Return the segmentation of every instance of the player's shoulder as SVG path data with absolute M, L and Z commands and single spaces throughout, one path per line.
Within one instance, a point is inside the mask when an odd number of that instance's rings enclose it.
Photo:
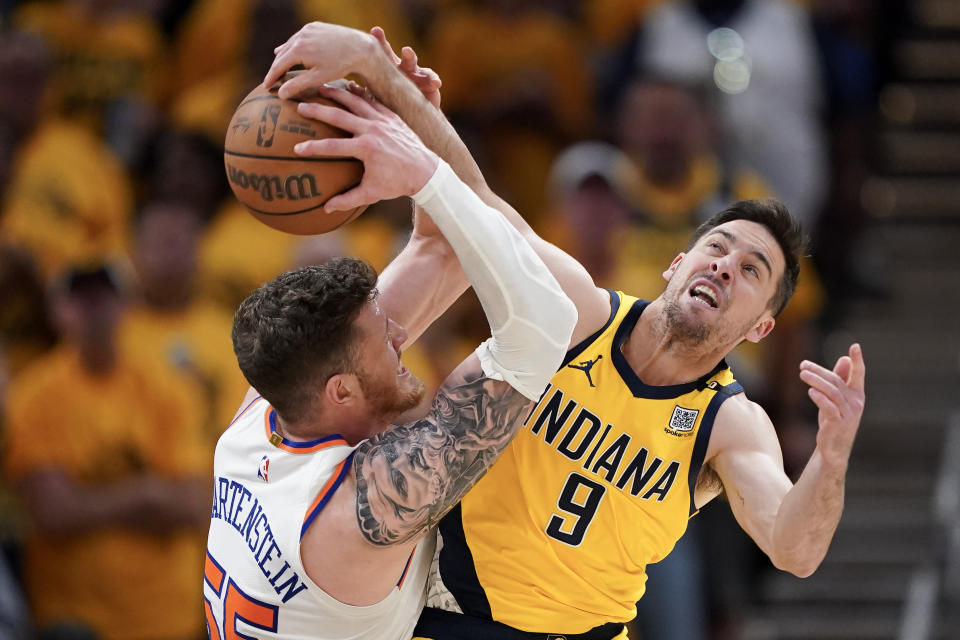
M 745 448 L 766 447 L 771 441 L 777 443 L 777 438 L 772 421 L 761 405 L 749 399 L 745 393 L 738 393 L 728 398 L 717 411 L 710 443 L 711 455 L 730 448 Z
M 575 346 L 594 341 L 610 327 L 618 313 L 625 304 L 629 306 L 634 299 L 622 293 L 594 286 L 580 293 L 577 299 L 572 298 L 576 305 L 578 316 L 577 324 L 571 338 L 571 345 Z

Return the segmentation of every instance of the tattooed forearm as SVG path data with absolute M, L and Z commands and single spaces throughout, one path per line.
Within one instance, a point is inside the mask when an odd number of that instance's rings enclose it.
M 383 433 L 356 449 L 354 467 L 357 483 L 357 514 L 361 531 L 372 544 L 387 545 L 404 541 L 432 526 L 472 487 L 509 443 L 532 405 L 531 401 L 505 383 L 483 377 L 478 361 L 472 358 L 460 367 L 436 394 L 430 415 L 416 422 Z

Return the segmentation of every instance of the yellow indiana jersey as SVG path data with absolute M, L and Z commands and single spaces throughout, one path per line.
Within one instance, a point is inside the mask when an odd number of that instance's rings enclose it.
M 630 621 L 635 615 L 635 604 L 645 591 L 646 565 L 664 559 L 684 532 L 693 509 L 693 490 L 703 461 L 716 411 L 725 399 L 743 390 L 724 361 L 702 378 L 686 384 L 652 387 L 641 382 L 620 350 L 648 302 L 611 291 L 612 313 L 605 326 L 570 351 L 511 445 L 475 487 L 441 523 L 442 547 L 439 556 L 439 580 L 433 583 L 428 606 L 451 609 L 534 633 L 580 634 L 606 623 Z

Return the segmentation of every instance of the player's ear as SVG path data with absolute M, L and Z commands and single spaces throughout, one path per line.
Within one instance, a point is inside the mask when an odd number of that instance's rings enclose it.
M 324 395 L 327 401 L 335 405 L 345 406 L 356 403 L 362 396 L 358 377 L 354 374 L 350 373 L 339 373 L 330 377 L 324 387 Z
M 685 255 L 685 253 L 681 252 L 674 259 L 671 263 L 667 270 L 663 271 L 663 278 L 667 281 L 669 281 Z
M 758 343 L 775 327 L 775 320 L 769 313 L 765 313 L 747 333 L 744 338 L 751 342 Z

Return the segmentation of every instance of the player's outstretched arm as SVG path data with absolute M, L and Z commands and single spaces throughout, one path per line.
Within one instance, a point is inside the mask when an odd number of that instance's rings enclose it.
M 819 427 L 816 449 L 796 484 L 792 486 L 783 471 L 781 452 L 770 420 L 759 406 L 744 399 L 733 398 L 721 407 L 710 448 L 717 447 L 717 454 L 708 462 L 723 483 L 732 509 L 738 521 L 777 567 L 801 577 L 812 575 L 825 556 L 843 511 L 846 469 L 864 406 L 865 367 L 860 346 L 854 344 L 847 355 L 840 358 L 832 370 L 808 361 L 802 362 L 800 378 L 810 386 L 809 395 L 819 409 Z

